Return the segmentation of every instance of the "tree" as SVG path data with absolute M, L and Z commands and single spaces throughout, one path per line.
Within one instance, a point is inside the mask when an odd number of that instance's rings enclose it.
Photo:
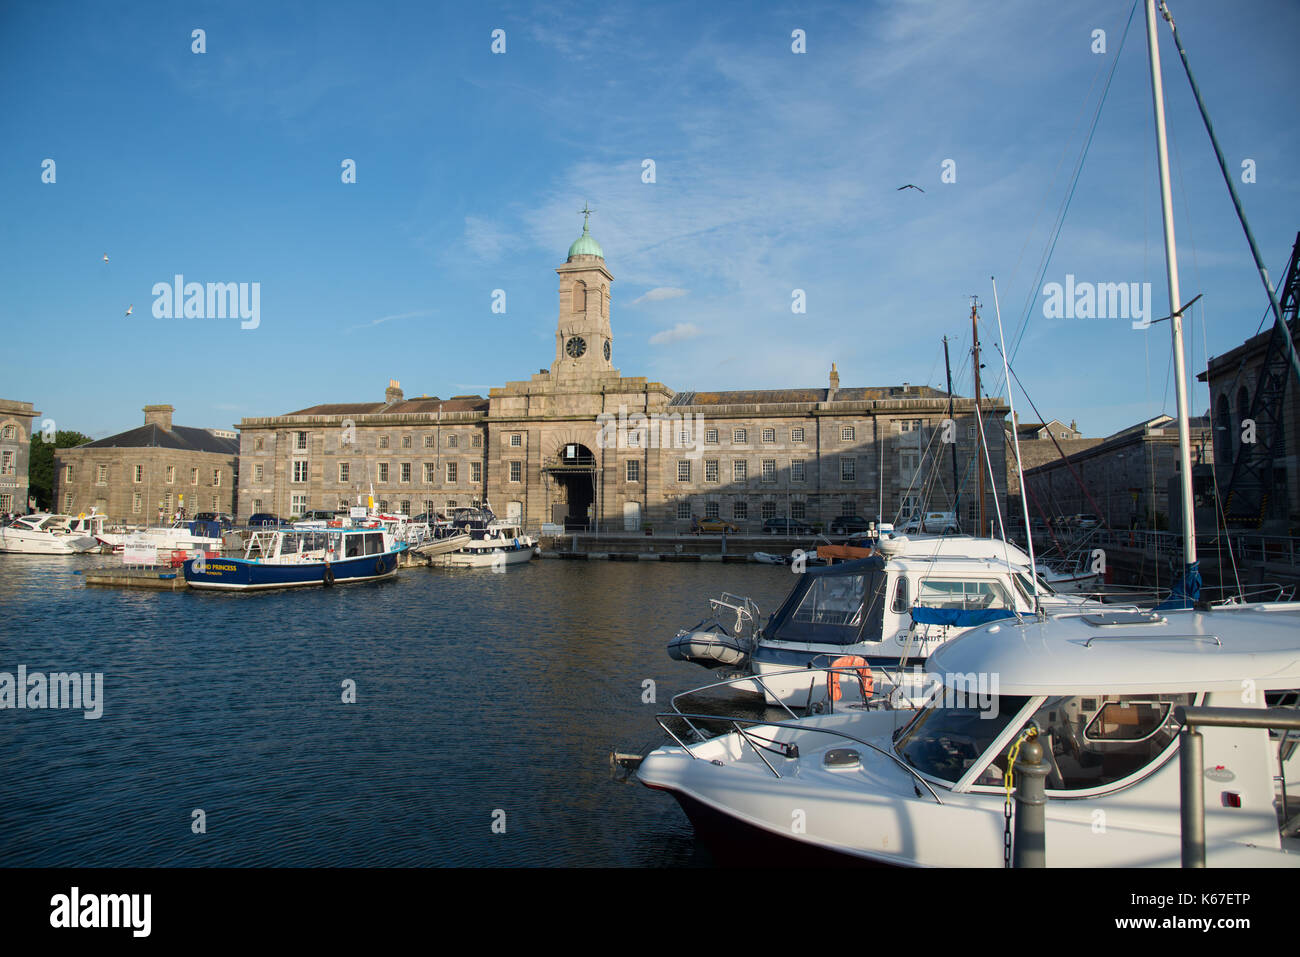
M 72 448 L 92 441 L 91 437 L 75 431 L 59 430 L 55 434 L 53 443 L 46 443 L 39 431 L 34 431 L 31 439 L 29 463 L 29 495 L 37 500 L 37 509 L 52 509 L 54 505 L 53 498 L 54 470 L 54 453 L 55 449 Z

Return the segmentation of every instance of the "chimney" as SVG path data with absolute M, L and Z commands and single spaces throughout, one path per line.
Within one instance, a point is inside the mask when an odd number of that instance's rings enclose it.
M 833 362 L 829 377 L 829 387 L 832 394 L 838 390 L 840 379 L 836 368 L 836 364 Z
M 148 405 L 142 408 L 145 415 L 145 425 L 155 425 L 167 431 L 172 431 L 172 416 L 175 408 L 167 403 L 159 405 Z
M 385 402 L 389 405 L 402 401 L 404 397 L 399 381 L 395 379 L 390 379 L 388 387 L 385 393 Z

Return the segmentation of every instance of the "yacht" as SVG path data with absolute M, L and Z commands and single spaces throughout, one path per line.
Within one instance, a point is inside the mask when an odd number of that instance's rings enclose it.
M 104 516 L 93 511 L 90 515 L 83 514 L 76 517 L 60 514 L 39 512 L 17 518 L 8 524 L 0 526 L 0 552 L 24 554 L 65 555 L 91 552 L 99 548 L 97 536 L 103 530 Z
M 856 701 L 824 714 L 782 721 L 724 719 L 675 711 L 659 717 L 675 743 L 646 755 L 637 772 L 642 783 L 676 797 L 702 838 L 723 854 L 761 852 L 763 860 L 840 861 L 918 866 L 1003 867 L 1006 831 L 1004 774 L 1011 749 L 1034 724 L 1048 763 L 1045 841 L 1048 866 L 1095 867 L 1179 866 L 1181 859 L 1177 706 L 1265 707 L 1266 702 L 1295 705 L 1300 684 L 1300 613 L 1286 603 L 1164 613 L 1131 611 L 1030 617 L 988 623 L 939 648 L 929 657 L 930 701 L 916 712 Z M 1300 764 L 1294 735 L 1279 738 L 1262 729 L 1202 728 L 1206 782 L 1206 864 L 1245 867 L 1300 864 Z M 699 741 L 709 723 L 722 721 L 731 731 Z

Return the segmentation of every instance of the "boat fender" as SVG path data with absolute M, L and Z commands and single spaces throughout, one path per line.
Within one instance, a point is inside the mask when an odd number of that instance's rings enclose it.
M 376 559 L 376 564 L 375 568 L 376 574 L 383 574 L 385 570 L 385 563 L 383 558 Z
M 334 583 L 335 580 L 333 571 L 327 564 L 323 574 L 323 583 L 325 587 L 331 587 Z
M 834 660 L 830 665 L 830 669 L 851 669 L 857 672 L 865 700 L 873 695 L 874 685 L 872 671 L 866 659 L 857 655 L 845 655 Z M 842 693 L 840 686 L 840 680 L 843 675 L 840 671 L 832 670 L 827 673 L 828 698 L 832 701 L 837 701 L 841 699 Z

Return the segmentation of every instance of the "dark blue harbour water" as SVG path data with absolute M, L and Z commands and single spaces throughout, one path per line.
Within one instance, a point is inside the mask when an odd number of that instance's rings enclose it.
M 675 693 L 707 682 L 707 671 L 668 659 L 664 645 L 677 627 L 694 623 L 722 590 L 750 594 L 768 614 L 785 595 L 792 576 L 782 567 L 745 565 L 537 561 L 508 571 L 406 569 L 390 583 L 243 595 L 86 588 L 75 572 L 113 559 L 0 556 L 0 670 L 104 672 L 103 716 L 89 721 L 76 710 L 0 710 L 0 866 L 678 866 L 710 863 L 678 806 L 669 796 L 609 778 L 609 748 L 644 752 L 665 739 L 652 717 Z M 642 703 L 644 679 L 655 680 L 657 704 Z M 206 814 L 206 834 L 191 833 L 192 811 Z M 356 704 L 341 702 L 347 679 L 356 681 Z

